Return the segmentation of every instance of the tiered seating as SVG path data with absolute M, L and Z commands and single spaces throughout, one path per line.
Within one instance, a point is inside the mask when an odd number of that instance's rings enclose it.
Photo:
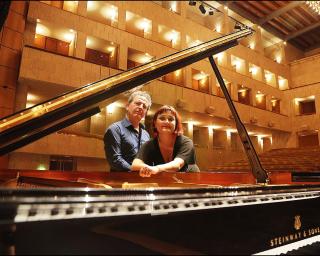
M 260 162 L 265 170 L 269 171 L 320 171 L 320 147 L 306 147 L 304 148 L 288 148 L 274 149 L 259 155 Z M 243 159 L 241 160 L 222 164 L 209 168 L 209 171 L 217 171 L 246 172 L 251 171 L 247 159 Z

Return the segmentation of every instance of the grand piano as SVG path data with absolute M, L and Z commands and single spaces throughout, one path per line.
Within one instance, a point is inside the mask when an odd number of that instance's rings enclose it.
M 238 115 L 219 71 L 212 56 L 237 45 L 238 40 L 253 33 L 251 29 L 241 24 L 237 30 L 232 33 L 181 51 L 85 86 L 1 119 L 0 124 L 0 155 L 4 155 L 18 148 L 100 112 L 101 107 L 119 94 L 188 65 L 205 58 L 209 59 L 232 113 L 251 168 L 251 173 L 237 172 L 230 173 L 216 172 L 184 173 L 164 172 L 149 178 L 141 178 L 137 173 L 73 172 L 22 170 L 1 170 L 0 207 L 0 253 L 5 254 L 202 254 L 260 254 L 264 255 L 304 253 L 311 254 L 319 251 L 320 231 L 320 220 L 317 207 L 320 202 L 320 184 L 317 172 L 303 174 L 288 172 L 267 172 L 261 165 L 247 132 Z

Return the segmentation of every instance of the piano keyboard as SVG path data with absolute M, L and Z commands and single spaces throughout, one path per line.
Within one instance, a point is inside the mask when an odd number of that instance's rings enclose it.
M 47 203 L 28 203 L 20 204 L 17 209 L 17 213 L 14 219 L 15 223 L 23 222 L 81 218 L 104 217 L 147 214 L 156 215 L 187 211 L 243 206 L 284 202 L 316 198 L 320 196 L 319 190 L 314 192 L 286 193 L 274 195 L 252 195 L 232 197 L 216 198 L 210 198 L 210 193 L 207 194 L 208 198 L 201 198 L 191 199 L 189 194 L 182 195 L 180 199 L 160 200 L 152 194 L 150 194 L 142 200 L 137 200 L 130 202 L 123 201 L 115 202 L 111 202 L 109 197 L 99 196 L 101 197 L 94 197 L 88 196 L 84 202 L 76 198 L 66 198 L 60 197 L 58 202 L 52 202 L 48 199 Z
M 293 186 L 288 189 L 284 186 L 260 186 L 246 189 L 237 187 L 223 188 L 180 189 L 138 189 L 122 190 L 114 189 L 110 190 L 84 189 L 44 189 L 20 191 L 4 190 L 0 222 L 7 224 L 15 223 L 21 233 L 29 233 L 35 227 L 48 229 L 44 226 L 57 227 L 57 233 L 64 229 L 66 225 L 70 226 L 70 230 L 82 223 L 88 225 L 79 236 L 86 237 L 92 225 L 101 225 L 107 228 L 112 227 L 121 232 L 132 232 L 151 239 L 173 243 L 177 243 L 177 236 L 182 235 L 186 237 L 180 237 L 179 246 L 208 254 L 234 253 L 255 255 L 274 255 L 294 253 L 315 248 L 320 241 L 320 224 L 315 205 L 319 205 L 320 195 L 320 187 Z M 290 233 L 306 231 L 307 235 L 290 238 Z M 194 234 L 190 234 L 190 223 L 200 224 L 192 228 Z M 212 234 L 211 229 L 216 229 L 218 233 Z M 121 245 L 116 251 L 122 251 Z M 70 244 L 71 252 L 75 249 Z M 285 241 L 287 234 L 290 239 Z M 194 237 L 199 238 L 195 243 Z M 167 232 L 170 227 L 172 232 Z

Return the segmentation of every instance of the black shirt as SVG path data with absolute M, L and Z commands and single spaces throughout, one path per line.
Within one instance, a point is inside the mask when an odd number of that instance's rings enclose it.
M 200 170 L 196 164 L 196 158 L 192 140 L 187 137 L 182 135 L 176 137 L 176 140 L 174 145 L 173 154 L 173 159 L 177 157 L 184 160 L 184 166 L 178 171 L 184 171 L 197 172 Z M 154 138 L 142 145 L 136 157 L 141 160 L 146 164 L 152 166 L 160 165 L 161 164 L 166 164 L 162 156 L 159 146 L 157 138 Z

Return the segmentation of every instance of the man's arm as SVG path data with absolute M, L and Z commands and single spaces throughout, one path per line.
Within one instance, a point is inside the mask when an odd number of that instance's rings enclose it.
M 114 169 L 122 171 L 130 171 L 130 164 L 123 158 L 121 150 L 121 137 L 120 128 L 116 126 L 114 126 L 109 128 L 106 132 L 104 136 L 104 142 L 106 157 L 106 158 L 113 170 Z

